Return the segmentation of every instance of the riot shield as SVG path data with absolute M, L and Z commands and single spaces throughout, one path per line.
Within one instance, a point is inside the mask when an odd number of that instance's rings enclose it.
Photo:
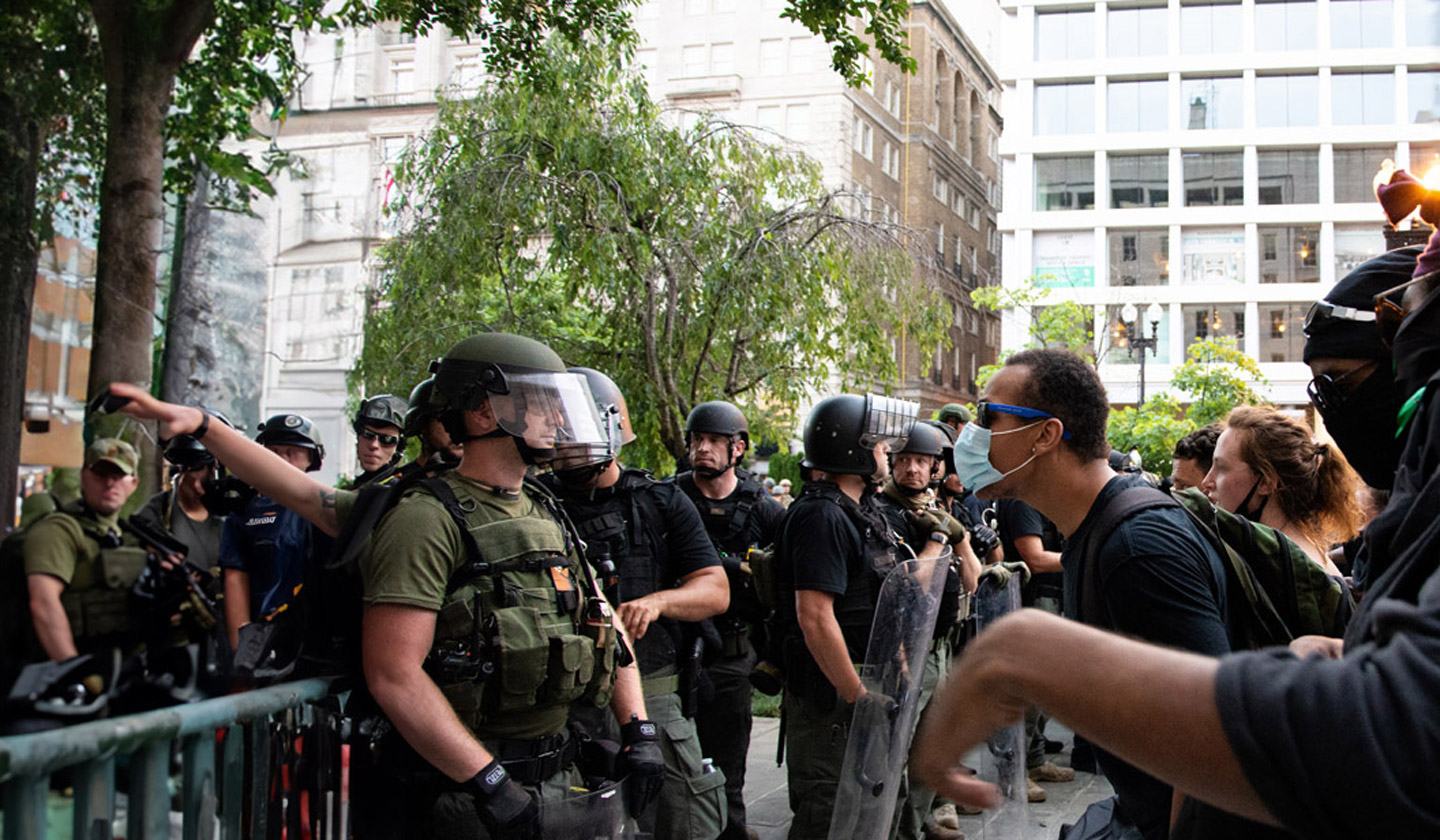
M 966 828 L 967 836 L 984 840 L 1025 840 L 1028 821 L 1028 804 L 1026 778 L 1026 738 L 1023 720 L 996 731 L 980 746 L 967 755 L 963 763 L 976 770 L 978 777 L 996 785 L 1004 797 L 999 808 L 981 814 L 982 823 L 979 832 Z M 1020 609 L 1020 577 L 1014 574 L 1003 589 L 984 583 L 972 599 L 979 633 L 983 633 L 987 626 L 1005 615 Z M 951 679 L 964 679 L 966 675 L 961 671 L 951 673 Z
M 621 781 L 593 790 L 571 788 L 573 795 L 556 802 L 542 801 L 540 818 L 542 838 L 564 840 L 638 840 L 642 838 L 626 810 Z
M 887 575 L 880 590 L 867 653 L 860 675 L 866 692 L 855 705 L 829 833 L 830 840 L 864 840 L 888 837 L 919 708 L 920 685 L 952 554 L 948 550 L 938 558 L 901 562 Z

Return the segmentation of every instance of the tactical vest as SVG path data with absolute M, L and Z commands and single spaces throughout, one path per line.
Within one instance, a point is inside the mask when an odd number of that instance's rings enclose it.
M 126 642 L 133 629 L 130 612 L 130 591 L 146 565 L 147 551 L 128 534 L 106 529 L 77 501 L 62 507 L 60 511 L 45 518 L 63 527 L 79 548 L 74 572 L 60 599 L 66 612 L 77 647 L 82 651 L 92 644 Z
M 834 609 L 837 621 L 857 662 L 865 654 L 880 588 L 884 579 L 901 559 L 900 541 L 874 503 L 856 504 L 835 485 L 825 482 L 808 482 L 800 497 L 789 508 L 781 530 L 779 550 L 782 557 L 789 558 L 792 541 L 805 539 L 807 535 L 792 533 L 793 514 L 811 505 L 833 504 L 840 508 L 858 535 L 862 546 L 861 557 L 846 558 L 847 572 L 846 593 L 835 598 Z M 784 577 L 780 604 L 793 604 L 793 573 Z M 791 632 L 799 633 L 797 624 Z
M 571 702 L 582 701 L 601 707 L 609 703 L 616 666 L 616 632 L 605 602 L 595 597 L 576 546 L 544 489 L 527 482 L 524 494 L 534 507 L 526 516 L 510 517 L 492 507 L 440 497 L 453 517 L 459 515 L 468 554 L 451 575 L 436 623 L 435 644 L 426 666 L 459 717 L 480 738 L 534 738 L 563 732 Z M 446 662 L 458 657 L 475 659 L 477 668 L 447 669 Z M 446 475 L 437 482 L 452 488 L 461 480 Z
M 735 471 L 738 481 L 735 491 L 725 500 L 715 500 L 704 496 L 695 484 L 693 472 L 688 471 L 678 474 L 673 481 L 694 503 L 706 528 L 707 534 L 720 555 L 730 588 L 730 603 L 727 610 L 714 621 L 725 632 L 732 632 L 744 627 L 746 623 L 763 621 L 770 611 L 762 601 L 752 576 L 740 571 L 740 563 L 745 560 L 749 549 L 758 545 L 763 536 L 760 529 L 760 519 L 754 512 L 766 496 L 763 486 L 753 480 L 749 472 L 737 467 Z

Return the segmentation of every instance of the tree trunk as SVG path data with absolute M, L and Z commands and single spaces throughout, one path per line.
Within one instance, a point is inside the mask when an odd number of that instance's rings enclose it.
M 11 375 L 0 378 L 0 474 L 0 534 L 8 532 L 14 522 L 32 310 L 37 270 L 38 251 L 33 231 L 40 136 L 38 124 L 27 103 L 7 92 L 0 91 L 0 358 L 6 358 Z
M 92 394 L 114 381 L 125 381 L 149 388 L 152 382 L 157 262 L 163 230 L 164 120 L 171 105 L 176 75 L 214 12 L 209 0 L 176 0 L 163 6 L 142 0 L 93 0 L 92 7 L 100 36 L 104 69 L 108 128 L 101 192 L 95 307 L 89 387 Z M 136 439 L 152 485 L 159 468 L 158 453 L 142 435 Z M 95 431 L 112 435 L 118 428 L 102 422 Z

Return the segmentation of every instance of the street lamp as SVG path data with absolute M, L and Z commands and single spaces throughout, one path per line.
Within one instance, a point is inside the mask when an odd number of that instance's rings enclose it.
M 1139 396 L 1136 407 L 1143 406 L 1145 399 L 1145 365 L 1147 353 L 1155 353 L 1158 346 L 1158 325 L 1165 312 L 1158 303 L 1151 303 L 1144 313 L 1150 324 L 1150 336 L 1145 336 L 1143 329 L 1138 322 L 1139 312 L 1133 303 L 1127 302 L 1121 310 L 1122 328 L 1127 338 L 1127 345 L 1133 359 L 1136 350 L 1140 350 L 1139 361 Z

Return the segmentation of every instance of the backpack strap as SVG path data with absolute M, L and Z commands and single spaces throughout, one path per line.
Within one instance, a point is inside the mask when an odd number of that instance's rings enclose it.
M 454 492 L 447 482 L 438 477 L 431 476 L 422 479 L 416 483 L 440 502 L 457 526 L 466 552 L 467 561 L 456 568 L 447 581 L 446 592 L 447 597 L 456 591 L 475 575 L 484 564 L 482 554 L 474 536 L 469 529 L 464 510 Z M 495 574 L 495 587 L 497 592 L 503 591 L 498 570 Z
M 1074 616 L 1084 623 L 1094 626 L 1104 626 L 1107 621 L 1113 625 L 1113 618 L 1100 593 L 1100 576 L 1099 571 L 1100 553 L 1106 540 L 1118 525 L 1142 511 L 1158 508 L 1181 506 L 1170 495 L 1148 484 L 1126 487 L 1110 499 L 1091 524 L 1084 543 L 1077 555 L 1081 560 L 1078 602 Z

